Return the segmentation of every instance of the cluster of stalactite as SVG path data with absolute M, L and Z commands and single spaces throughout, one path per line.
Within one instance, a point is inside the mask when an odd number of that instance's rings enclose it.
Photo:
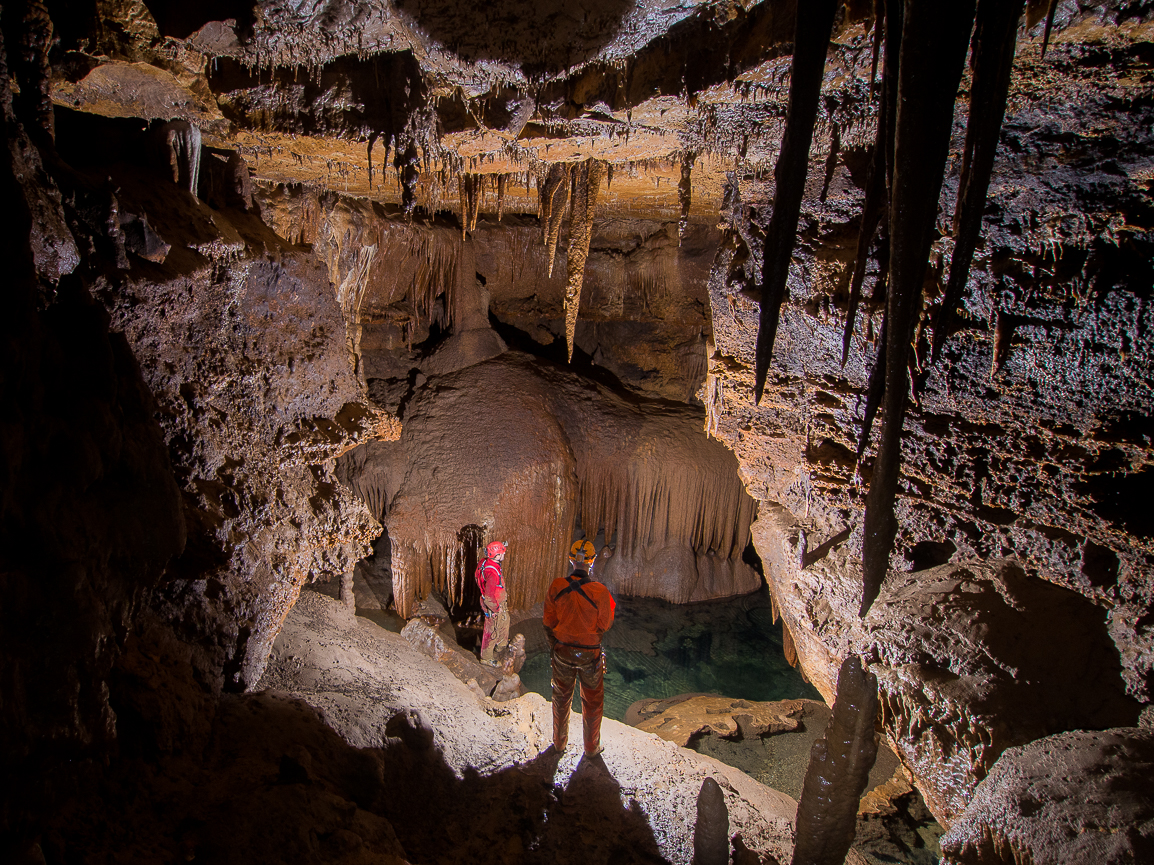
M 343 259 L 352 258 L 354 263 L 336 290 L 348 323 L 361 321 L 371 276 L 375 277 L 373 298 L 388 303 L 408 296 L 411 309 L 405 334 L 409 341 L 420 325 L 436 323 L 447 328 L 451 324 L 460 245 L 451 232 L 432 232 L 404 224 L 382 223 L 377 227 L 376 244 L 367 244 L 362 240 L 355 252 L 344 251 L 345 238 L 335 231 L 327 240 L 333 251 L 329 255 L 331 272 L 336 273 L 341 269 L 334 266 Z M 388 268 L 373 268 L 373 264 L 380 261 L 389 262 Z M 393 282 L 380 280 L 383 273 Z
M 637 459 L 622 467 L 607 459 L 578 460 L 576 485 L 559 474 L 551 483 L 540 483 L 545 475 L 512 480 L 487 523 L 483 538 L 463 538 L 450 526 L 425 525 L 418 541 L 404 528 L 391 527 L 394 589 L 399 614 L 412 616 L 417 600 L 435 589 L 452 605 L 460 602 L 471 574 L 465 566 L 487 542 L 500 538 L 511 545 L 504 564 L 510 603 L 514 609 L 527 609 L 541 600 L 550 580 L 563 575 L 568 541 L 580 510 L 581 525 L 604 527 L 606 538 L 616 537 L 618 551 L 631 556 L 646 550 L 681 545 L 724 559 L 740 557 L 747 542 L 757 503 L 749 497 L 736 474 L 716 471 L 716 466 L 658 459 L 653 452 L 648 459 Z M 379 517 L 385 518 L 385 493 L 371 482 L 353 487 Z M 624 583 L 617 588 L 629 595 L 631 587 Z M 541 499 L 545 489 L 551 490 L 548 502 Z
M 605 163 L 591 158 L 578 163 L 553 163 L 538 182 L 538 214 L 547 251 L 548 275 L 552 274 L 566 203 L 570 205 L 570 225 L 567 255 L 567 280 L 564 301 L 568 358 L 572 358 L 581 292 L 592 233 L 593 215 L 602 178 L 611 177 Z
M 943 6 L 924 0 L 875 0 L 874 64 L 882 66 L 877 132 L 866 179 L 866 192 L 856 256 L 849 270 L 849 298 L 843 343 L 843 364 L 847 358 L 870 249 L 879 226 L 885 226 L 879 250 L 879 283 L 873 294 L 886 302 L 877 358 L 871 372 L 858 455 L 863 456 L 875 415 L 882 410 L 882 431 L 866 504 L 861 615 L 868 611 L 884 580 L 897 529 L 894 507 L 901 450 L 901 432 L 910 391 L 910 365 L 919 361 L 910 348 L 922 309 L 922 292 L 957 96 L 968 48 L 972 44 L 973 84 L 954 229 L 955 243 L 946 293 L 934 326 L 933 349 L 935 357 L 951 328 L 954 311 L 968 278 L 1001 127 L 1024 0 L 963 0 Z M 755 366 L 755 399 L 760 402 L 768 372 L 795 239 L 824 66 L 838 0 L 821 0 L 798 8 L 786 129 L 775 170 L 776 190 L 764 247 L 761 312 Z
M 469 232 L 475 231 L 480 211 L 488 190 L 492 190 L 496 197 L 496 210 L 498 223 L 502 220 L 506 187 L 511 174 L 485 174 L 459 172 L 458 177 L 459 195 L 463 238 Z
M 686 545 L 699 552 L 711 552 L 722 558 L 740 555 L 748 541 L 755 505 L 736 474 L 719 471 L 705 458 L 698 460 L 663 459 L 655 450 L 624 462 L 596 459 L 579 459 L 577 467 L 581 500 L 581 524 L 587 527 L 603 527 L 607 538 L 617 535 L 619 551 L 632 555 L 645 548 L 659 548 L 675 544 Z
M 509 481 L 504 494 L 487 521 L 483 533 L 469 533 L 447 526 L 426 525 L 419 539 L 410 538 L 408 531 L 392 532 L 391 558 L 394 596 L 398 613 L 407 618 L 415 614 L 417 603 L 436 589 L 451 606 L 463 602 L 466 585 L 475 578 L 467 563 L 478 561 L 477 556 L 487 543 L 499 539 L 510 545 L 503 564 L 508 601 L 512 609 L 527 609 L 541 601 L 550 582 L 564 573 L 569 540 L 573 535 L 575 487 L 551 465 L 543 465 Z

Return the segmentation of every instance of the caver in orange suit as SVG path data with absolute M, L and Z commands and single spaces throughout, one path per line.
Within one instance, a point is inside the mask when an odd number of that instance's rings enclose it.
M 552 644 L 552 695 L 554 748 L 561 753 L 567 745 L 570 709 L 576 680 L 580 678 L 585 754 L 589 757 L 600 752 L 600 734 L 604 696 L 604 656 L 601 646 L 601 635 L 611 627 L 616 603 L 608 589 L 589 576 L 596 554 L 589 541 L 576 541 L 570 549 L 570 561 L 574 571 L 568 577 L 555 579 L 547 591 L 543 622 Z

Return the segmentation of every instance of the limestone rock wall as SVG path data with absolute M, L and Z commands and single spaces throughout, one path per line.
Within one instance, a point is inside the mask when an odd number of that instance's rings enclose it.
M 1069 26 L 1042 62 L 1038 43 L 1023 33 L 980 249 L 968 284 L 962 327 L 946 339 L 940 360 L 930 361 L 928 346 L 952 242 L 943 223 L 927 270 L 909 410 L 905 423 L 897 514 L 900 529 L 889 584 L 921 583 L 927 567 L 1013 558 L 1027 575 L 1085 599 L 1082 627 L 1098 621 L 1094 670 L 1086 678 L 1108 682 L 1131 701 L 1121 715 L 1134 715 L 1154 684 L 1149 616 L 1154 590 L 1151 534 L 1140 492 L 1150 471 L 1149 419 L 1154 409 L 1150 342 L 1150 223 L 1148 90 L 1127 72 L 1141 66 L 1148 23 L 1118 29 L 1104 25 L 1101 11 L 1065 19 Z M 840 361 L 846 287 L 860 205 L 854 155 L 846 152 L 826 196 L 819 195 L 822 164 L 812 161 L 799 238 L 764 398 L 756 407 L 751 396 L 760 254 L 756 221 L 769 192 L 747 179 L 731 187 L 731 225 L 710 284 L 715 348 L 705 389 L 711 431 L 735 450 L 747 487 L 763 506 L 753 535 L 804 671 L 829 700 L 839 659 L 870 644 L 885 658 L 885 638 L 873 642 L 859 629 L 861 518 L 872 465 L 871 447 L 857 466 L 868 377 L 876 351 L 881 307 L 869 297 L 877 265 L 870 261 L 864 303 L 845 366 Z M 901 751 L 930 729 L 959 729 L 968 723 L 940 689 L 960 675 L 956 660 L 929 654 L 899 664 L 926 702 L 920 710 L 897 705 L 886 726 Z M 922 763 L 909 757 L 920 786 L 951 790 L 958 801 L 931 803 L 940 819 L 953 819 L 1000 751 L 994 744 L 984 764 L 935 777 L 928 763 L 945 763 L 953 745 L 943 745 Z M 919 613 L 943 641 L 976 641 L 1001 664 L 1014 669 L 992 628 L 939 616 L 940 597 L 926 585 Z M 990 699 L 997 715 L 972 726 L 973 734 L 1020 744 L 1036 736 L 1036 700 L 1015 707 L 1005 695 Z M 1010 606 L 1025 618 L 1016 633 L 1047 627 L 1048 607 L 1011 592 Z M 1133 722 L 1058 712 L 1046 716 L 1065 729 Z M 952 213 L 957 180 L 951 169 L 943 190 L 941 212 Z M 954 152 L 960 152 L 965 120 L 960 109 L 954 127 Z M 1092 63 L 1100 51 L 1112 57 L 1109 69 Z M 981 701 L 972 695 L 963 701 L 971 712 Z M 893 651 L 907 638 L 890 637 Z
M 128 636 L 169 560 L 185 547 L 185 524 L 168 452 L 154 414 L 156 406 L 133 352 L 91 293 L 93 262 L 55 175 L 49 134 L 34 111 L 17 111 L 12 94 L 19 87 L 27 102 L 36 92 L 36 79 L 23 73 L 17 81 L 0 44 L 0 119 L 6 144 L 0 151 L 0 191 L 8 218 L 0 242 L 4 264 L 4 311 L 0 318 L 0 661 L 0 735 L 5 743 L 0 758 L 0 839 L 4 849 L 75 785 L 95 778 L 117 748 L 119 704 L 125 696 L 116 671 L 127 650 Z M 13 11 L 5 6 L 2 19 L 7 29 Z
M 551 277 L 540 225 L 532 216 L 509 214 L 499 222 L 489 215 L 466 237 L 450 220 L 407 220 L 394 208 L 343 195 L 314 193 L 301 188 L 273 187 L 257 191 L 268 221 L 281 236 L 309 244 L 328 265 L 349 327 L 349 338 L 360 378 L 381 406 L 398 407 L 412 369 L 428 369 L 427 357 L 449 333 L 488 327 L 488 315 L 496 319 L 499 332 L 539 352 L 560 353 L 564 340 L 565 243 L 560 243 Z M 596 221 L 586 268 L 576 335 L 577 349 L 628 387 L 646 395 L 694 403 L 705 375 L 706 344 L 710 333 L 707 281 L 720 232 L 694 223 L 680 240 L 675 222 L 610 219 Z M 480 321 L 459 306 L 480 297 Z

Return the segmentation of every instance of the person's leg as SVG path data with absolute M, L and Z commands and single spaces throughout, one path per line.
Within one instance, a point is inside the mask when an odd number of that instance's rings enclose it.
M 507 601 L 502 600 L 495 618 L 493 640 L 497 651 L 504 651 L 507 649 L 509 640 L 510 620 Z
M 496 622 L 495 623 L 495 615 L 485 615 L 480 656 L 481 660 L 487 662 L 493 662 L 494 658 Z
M 555 749 L 559 752 L 563 752 L 567 744 L 570 712 L 577 673 L 576 669 L 566 663 L 559 655 L 560 650 L 555 648 L 552 655 L 552 699 L 553 721 L 553 741 Z
M 604 697 L 604 672 L 605 668 L 604 653 L 598 652 L 596 656 L 580 668 L 582 710 L 583 718 L 584 748 L 586 756 L 592 756 L 601 752 L 600 739 L 600 732 L 602 721 Z

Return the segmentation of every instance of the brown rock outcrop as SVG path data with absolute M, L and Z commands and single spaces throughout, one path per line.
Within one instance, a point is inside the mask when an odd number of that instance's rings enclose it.
M 1150 861 L 1154 856 L 1154 797 L 1150 781 L 1154 768 L 1154 730 L 1120 727 L 1099 732 L 1071 732 L 1044 738 L 1005 751 L 976 791 L 965 814 L 942 839 L 943 861 L 949 865 L 999 865 L 1023 862 L 1043 865 L 1092 861 L 1104 865 Z
M 754 702 L 710 695 L 697 695 L 673 705 L 653 717 L 646 718 L 635 724 L 640 729 L 685 747 L 693 737 L 702 734 L 747 738 L 794 730 L 798 728 L 803 710 L 800 701 Z
M 332 476 L 331 459 L 361 440 L 398 435 L 395 419 L 365 405 L 349 360 L 344 317 L 324 267 L 316 259 L 273 235 L 254 213 L 209 207 L 175 182 L 162 164 L 153 176 L 117 165 L 112 170 L 119 182 L 117 201 L 120 211 L 139 215 L 169 248 L 156 263 L 130 256 L 125 270 L 110 270 L 98 277 L 96 293 L 137 357 L 159 409 L 157 413 L 182 492 L 189 541 L 183 553 L 171 566 L 152 603 L 161 620 L 175 623 L 177 636 L 196 647 L 191 657 L 203 682 L 242 689 L 258 679 L 279 625 L 303 583 L 349 573 L 378 530 L 361 503 Z M 86 154 L 72 146 L 66 152 L 82 173 L 104 152 Z M 127 155 L 149 146 L 145 136 L 122 140 Z M 97 120 L 74 118 L 68 121 L 95 134 L 102 128 Z M 93 182 L 81 174 L 76 196 Z

